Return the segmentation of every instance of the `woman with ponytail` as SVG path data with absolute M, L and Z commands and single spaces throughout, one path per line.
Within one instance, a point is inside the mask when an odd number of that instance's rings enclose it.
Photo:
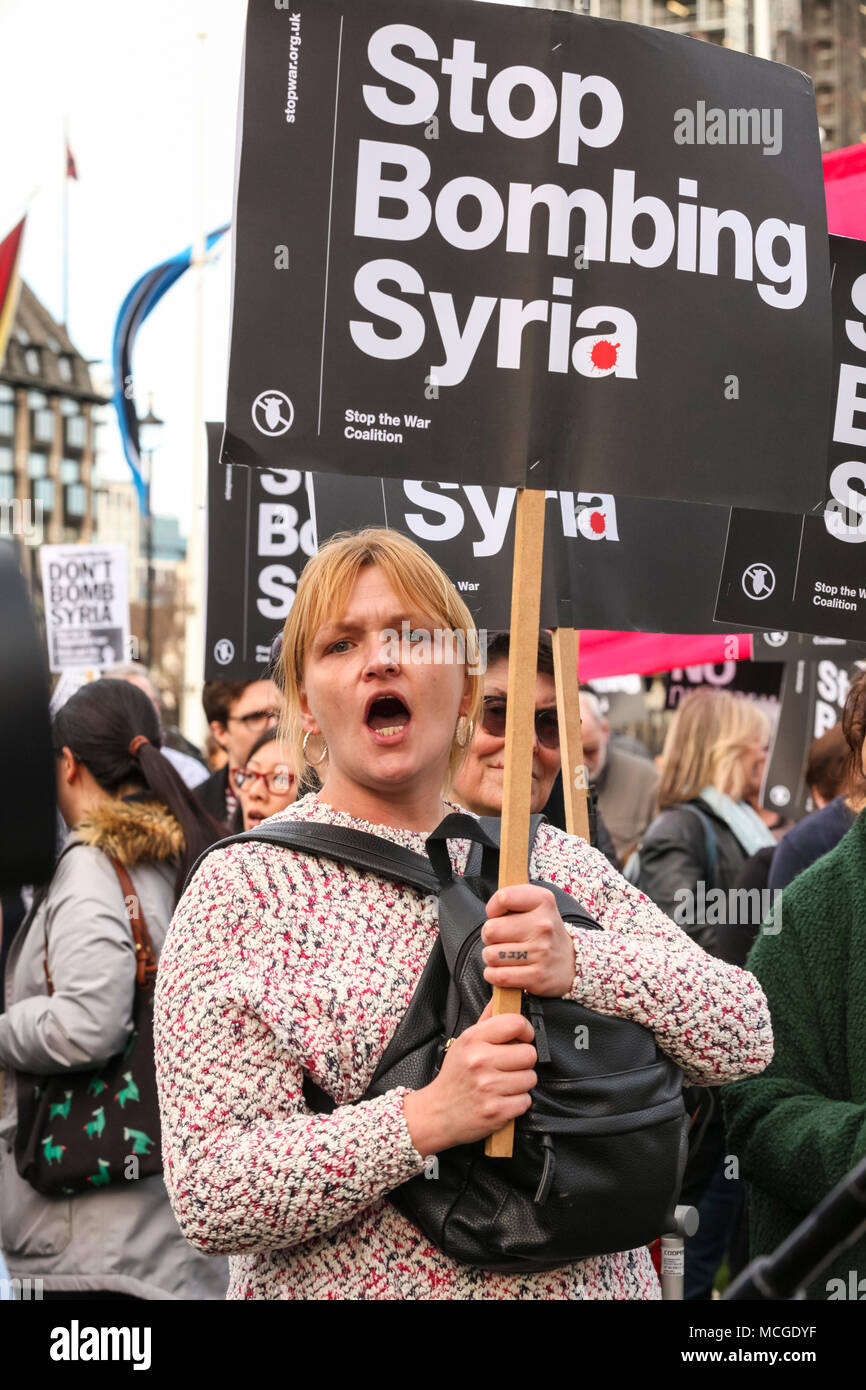
M 48 1077 L 97 1072 L 131 1042 L 136 984 L 136 947 L 120 871 L 126 874 L 157 959 L 188 868 L 221 833 L 159 750 L 161 735 L 157 715 L 148 697 L 129 681 L 102 679 L 84 686 L 57 713 L 52 727 L 59 807 L 71 832 L 47 887 L 37 892 L 28 918 L 17 932 L 6 967 L 4 1014 L 0 1014 L 0 1067 L 5 1072 L 0 1127 L 0 1242 L 13 1278 L 40 1278 L 47 1298 L 223 1298 L 227 1282 L 227 1263 L 198 1255 L 181 1235 L 171 1211 L 162 1176 L 137 1177 L 132 1163 L 129 1178 L 66 1196 L 43 1196 L 18 1173 L 13 1153 L 17 1121 L 16 1072 Z M 100 1129 L 115 1098 L 93 1095 L 93 1165 L 98 1174 Z M 119 1118 L 130 1135 L 130 1153 L 145 1152 L 130 1104 Z M 52 1106 L 52 1151 L 63 1153 L 63 1106 Z M 134 1102 L 141 1077 L 131 1078 L 128 1095 Z M 143 1136 L 159 1147 L 159 1132 Z

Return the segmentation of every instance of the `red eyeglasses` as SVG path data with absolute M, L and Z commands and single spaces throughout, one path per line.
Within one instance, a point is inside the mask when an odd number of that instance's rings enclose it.
M 493 737 L 500 738 L 505 737 L 507 706 L 507 700 L 499 696 L 484 696 L 481 721 L 483 729 Z M 560 749 L 560 741 L 557 710 L 553 707 L 535 710 L 535 733 L 540 745 L 550 750 Z
M 284 793 L 290 790 L 295 779 L 294 773 L 283 767 L 279 767 L 268 772 L 257 771 L 249 768 L 235 768 L 231 770 L 232 781 L 238 791 L 249 784 L 253 784 L 257 778 L 262 778 L 268 790 L 273 793 Z

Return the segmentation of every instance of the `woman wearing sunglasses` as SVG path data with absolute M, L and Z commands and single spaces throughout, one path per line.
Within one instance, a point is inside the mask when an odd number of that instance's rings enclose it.
M 231 779 L 238 796 L 243 818 L 243 830 L 251 830 L 269 817 L 285 809 L 297 798 L 297 780 L 294 769 L 294 755 L 290 744 L 278 738 L 276 728 L 271 728 L 262 733 L 254 744 L 243 767 L 231 769 Z
M 505 738 L 509 652 L 509 636 L 508 632 L 495 634 L 488 643 L 481 718 L 465 758 L 453 783 L 455 801 L 479 815 L 501 816 L 504 778 Z M 535 734 L 533 743 L 531 809 L 532 813 L 544 810 L 561 765 L 561 759 L 551 638 L 543 632 L 539 639 L 535 710 Z
M 446 1048 L 437 1076 L 415 1089 L 399 1086 L 364 1100 L 366 1088 L 416 989 L 439 931 L 436 895 L 329 858 L 248 841 L 219 847 L 204 862 L 179 903 L 161 959 L 154 1020 L 167 1180 L 180 1229 L 201 1251 L 231 1255 L 231 1299 L 562 1299 L 659 1298 L 659 1285 L 646 1248 L 597 1256 L 545 1273 L 509 1275 L 457 1263 L 432 1245 L 386 1198 L 449 1147 L 478 1141 L 529 1109 L 537 1080 L 533 1027 L 520 1013 L 493 1017 L 490 1006 Z M 453 808 L 441 794 L 465 755 L 482 702 L 481 675 L 465 657 L 475 643 L 437 645 L 431 637 L 476 638 L 470 614 L 450 581 L 417 545 L 392 531 L 372 530 L 332 539 L 305 566 L 285 628 L 279 678 L 298 761 L 319 767 L 322 790 L 300 798 L 277 818 L 367 832 L 421 854 L 430 833 Z M 753 977 L 704 953 L 584 842 L 544 824 L 533 847 L 532 876 L 555 881 L 586 903 L 602 930 L 566 928 L 547 889 L 526 883 L 501 890 L 491 898 L 483 931 L 486 982 L 556 998 L 570 996 L 594 1009 L 643 1022 L 690 1078 L 713 1085 L 761 1071 L 771 1056 L 770 1018 Z M 311 1113 L 303 1096 L 306 1075 L 335 1103 L 331 1113 Z M 449 841 L 453 868 L 463 872 L 470 844 Z
M 481 718 L 453 785 L 454 799 L 479 816 L 501 816 L 504 785 L 504 763 L 510 635 L 507 631 L 494 634 L 488 641 Z M 532 813 L 543 812 L 550 824 L 566 829 L 566 820 L 561 771 L 561 758 L 552 643 L 549 633 L 542 630 L 538 640 L 535 714 L 530 809 Z M 621 869 L 612 839 L 598 810 L 591 820 L 592 845 L 602 852 L 618 873 Z

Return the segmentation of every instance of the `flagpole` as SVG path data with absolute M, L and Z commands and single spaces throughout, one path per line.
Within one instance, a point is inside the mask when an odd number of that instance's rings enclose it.
M 190 265 L 194 280 L 193 433 L 191 453 L 191 522 L 187 553 L 186 614 L 184 648 L 184 675 L 182 727 L 188 738 L 202 744 L 207 732 L 201 701 L 204 649 L 204 551 L 205 485 L 203 381 L 203 278 L 205 262 L 205 156 L 206 32 L 198 35 L 198 100 L 199 112 L 197 221 Z
M 63 255 L 62 260 L 62 321 L 64 329 L 68 332 L 69 326 L 68 298 L 69 286 L 69 147 L 67 130 L 64 122 L 63 132 L 64 136 L 64 166 L 62 212 L 62 219 L 63 223 L 62 234 Z

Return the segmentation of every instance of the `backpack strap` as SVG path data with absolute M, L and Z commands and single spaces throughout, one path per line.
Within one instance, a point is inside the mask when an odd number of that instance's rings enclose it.
M 454 813 L 445 818 L 426 841 L 429 858 L 439 878 L 439 933 L 449 970 L 453 974 L 461 948 L 469 936 L 487 921 L 486 904 L 498 887 L 501 820 L 497 817 L 474 818 L 464 814 Z M 560 916 L 589 927 L 598 925 L 575 899 L 553 884 L 541 883 L 553 893 Z M 454 838 L 467 838 L 474 842 L 463 875 L 453 875 L 446 841 Z M 530 819 L 530 845 L 527 866 L 527 882 L 531 877 L 529 863 L 539 827 L 546 817 L 536 812 Z M 474 851 L 477 846 L 482 846 L 480 865 Z
M 373 834 L 316 822 L 284 821 L 226 838 L 209 847 L 196 862 L 185 881 L 184 892 L 207 855 L 215 849 L 234 843 L 261 842 L 333 859 L 439 896 L 439 933 L 410 1003 L 379 1063 L 370 1086 L 391 1066 L 392 1058 L 400 1055 L 405 1037 L 417 1031 L 419 1020 L 429 1012 L 429 1000 L 446 988 L 461 945 L 486 918 L 486 899 L 497 887 L 501 820 L 493 817 L 480 819 L 454 812 L 445 818 L 426 840 L 428 859 Z M 330 1113 L 335 1107 L 334 1101 L 305 1074 L 303 1084 L 306 1103 L 314 1113 Z M 582 925 L 597 926 L 580 905 L 554 885 L 546 885 L 554 892 L 561 915 L 582 919 Z M 455 876 L 447 846 L 448 839 L 468 839 L 471 843 L 464 874 Z M 530 820 L 530 854 L 543 816 L 535 813 Z M 483 899 L 470 887 L 470 881 L 486 888 L 488 876 L 493 885 Z
M 468 839 L 481 850 L 480 862 L 477 853 L 471 853 L 464 872 L 464 878 L 477 877 L 483 880 L 489 897 L 498 887 L 499 858 L 501 833 L 501 817 L 482 817 L 477 819 L 464 813 L 452 813 L 443 820 L 426 841 L 428 856 L 438 876 L 441 888 L 445 887 L 454 879 L 445 841 L 449 839 L 462 838 Z M 542 813 L 535 813 L 530 818 L 529 853 L 526 872 L 529 874 L 529 862 L 539 827 L 546 818 Z
M 235 843 L 262 842 L 335 860 L 420 889 L 427 893 L 438 893 L 440 880 L 426 858 L 378 836 L 347 828 L 314 822 L 284 821 L 231 836 L 214 843 L 201 855 L 191 869 L 184 886 L 184 892 L 204 860 L 213 851 Z
M 708 889 L 715 887 L 715 875 L 717 860 L 717 835 L 709 817 L 693 803 L 685 802 L 668 809 L 672 811 L 683 810 L 695 816 L 702 824 L 705 841 L 706 867 L 706 880 Z M 623 877 L 634 886 L 640 888 L 641 860 L 639 855 L 644 842 L 643 839 L 627 858 L 622 870 Z M 646 831 L 645 839 L 655 822 Z
M 467 814 L 453 813 L 445 817 L 426 842 L 429 859 L 381 837 L 356 830 L 316 822 L 286 821 L 231 836 L 214 843 L 199 857 L 186 879 L 184 892 L 207 855 L 217 849 L 234 843 L 262 842 L 335 860 L 439 896 L 454 888 L 468 892 L 468 879 L 485 889 L 487 897 L 497 890 L 501 820 L 493 817 L 477 819 Z M 571 918 L 586 917 L 586 926 L 598 926 L 575 900 L 555 885 L 547 885 L 554 894 L 560 914 Z M 443 930 L 443 919 L 453 917 L 440 911 L 440 930 L 446 938 L 444 943 L 449 962 L 454 960 L 461 944 L 473 927 L 473 921 L 462 921 L 459 933 Z M 471 845 L 463 876 L 453 874 L 447 840 L 470 839 Z M 531 848 L 545 816 L 536 813 L 530 820 Z M 474 891 L 468 895 L 477 903 Z
M 440 880 L 440 892 L 444 892 L 455 880 L 445 842 L 449 839 L 468 838 L 473 842 L 463 875 L 456 878 L 466 880 L 474 880 L 474 888 L 482 893 L 485 902 L 497 891 L 501 829 L 501 819 L 497 817 L 483 817 L 476 819 L 465 814 L 454 813 L 445 818 L 425 842 L 429 858 Z M 537 883 L 549 889 L 557 900 L 558 909 L 563 917 L 585 917 L 588 925 L 599 926 L 572 896 L 557 886 L 538 879 Z M 527 862 L 527 881 L 531 881 L 531 858 L 540 825 L 547 820 L 543 813 L 534 813 L 530 819 L 529 852 Z
M 488 818 L 486 828 L 483 821 L 464 813 L 452 813 L 445 817 L 427 839 L 425 843 L 429 860 L 437 877 L 437 885 L 440 890 L 451 884 L 454 877 L 450 857 L 447 848 L 447 839 L 466 838 L 481 850 L 481 860 L 477 855 L 471 856 L 476 872 L 483 867 L 483 852 L 488 849 L 494 850 L 498 859 L 499 846 L 498 819 Z
M 490 836 L 495 839 L 496 847 L 495 855 L 487 848 L 483 854 L 480 875 L 485 885 L 490 885 L 488 896 L 492 895 L 499 887 L 499 853 L 501 830 L 501 818 L 482 817 L 481 824 Z M 527 880 L 531 879 L 530 866 L 531 858 L 540 825 L 547 820 L 543 812 L 530 815 L 530 820 L 527 862 Z
M 715 830 L 708 816 L 698 807 L 693 803 L 681 803 L 680 809 L 686 810 L 698 818 L 703 827 L 705 842 L 707 882 L 707 889 L 711 890 L 715 885 L 715 878 L 717 859 L 717 838 Z

